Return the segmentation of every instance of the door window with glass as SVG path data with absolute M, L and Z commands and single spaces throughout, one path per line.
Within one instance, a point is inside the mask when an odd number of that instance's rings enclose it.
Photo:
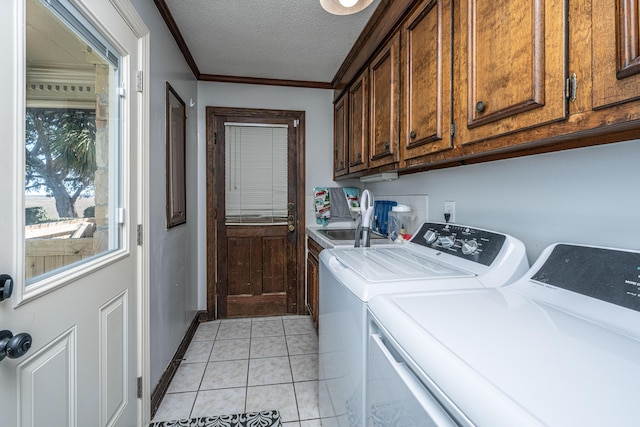
M 226 224 L 284 224 L 287 219 L 287 141 L 288 126 L 275 124 L 255 124 L 225 123 L 225 152 Z
M 121 131 L 119 82 L 121 57 L 96 29 L 65 0 L 27 0 L 26 53 L 25 200 L 24 256 L 27 285 L 31 286 L 45 278 L 78 266 L 120 247 L 121 237 L 118 225 L 120 196 L 118 175 Z

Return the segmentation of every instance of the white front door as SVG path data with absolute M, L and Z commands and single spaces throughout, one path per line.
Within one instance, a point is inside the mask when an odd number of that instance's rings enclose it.
M 139 220 L 139 152 L 142 132 L 141 95 L 136 90 L 136 72 L 141 68 L 140 41 L 115 4 L 125 3 L 120 0 L 4 0 L 0 21 L 0 47 L 4 61 L 0 70 L 2 101 L 0 105 L 0 173 L 0 273 L 14 277 L 14 294 L 0 303 L 0 359 L 0 390 L 3 407 L 0 426 L 134 426 L 138 424 L 137 380 L 138 374 L 138 307 L 140 248 L 136 242 L 136 224 Z M 90 164 L 89 173 L 67 167 L 61 188 L 54 189 L 55 173 L 48 177 L 43 171 L 54 166 L 61 155 L 51 155 L 51 146 L 44 151 L 38 144 L 57 141 L 53 135 L 68 125 L 54 122 L 64 116 L 76 120 L 64 135 L 75 135 L 73 153 L 80 153 L 83 140 L 95 145 L 94 151 L 77 161 Z M 34 203 L 50 204 L 49 217 L 64 210 L 62 191 L 71 198 L 79 192 L 74 204 L 79 218 L 62 222 L 54 217 L 27 228 L 24 210 Z M 20 344 L 7 338 L 22 333 L 31 334 L 32 344 L 25 355 L 13 359 Z M 83 211 L 80 201 L 95 208 Z M 78 177 L 83 174 L 90 176 L 86 182 Z M 38 206 L 33 211 L 45 215 Z M 56 153 L 65 151 L 55 145 Z M 82 54 L 73 51 L 78 45 Z M 73 230 L 64 234 L 65 226 Z

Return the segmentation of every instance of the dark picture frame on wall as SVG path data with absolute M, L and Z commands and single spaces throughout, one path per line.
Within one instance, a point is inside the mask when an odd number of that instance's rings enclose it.
M 166 203 L 167 229 L 185 223 L 186 223 L 186 192 L 185 159 L 186 119 L 185 103 L 167 81 L 166 86 Z

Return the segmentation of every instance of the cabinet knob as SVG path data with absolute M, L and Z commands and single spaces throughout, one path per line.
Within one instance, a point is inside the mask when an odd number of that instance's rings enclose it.
M 411 139 L 415 139 L 417 136 L 416 132 L 415 131 L 411 131 L 410 133 L 410 137 Z
M 387 150 L 389 149 L 390 144 L 388 143 L 384 143 L 384 149 Z
M 476 111 L 479 113 L 483 112 L 485 110 L 486 106 L 484 102 L 482 101 L 478 101 L 475 106 Z
M 359 158 L 357 159 L 361 159 L 362 157 L 362 153 L 358 153 L 357 157 Z

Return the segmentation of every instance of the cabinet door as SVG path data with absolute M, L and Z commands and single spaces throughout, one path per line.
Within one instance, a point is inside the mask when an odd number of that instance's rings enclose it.
M 400 34 L 396 33 L 384 48 L 373 60 L 370 66 L 370 84 L 371 126 L 369 152 L 369 167 L 375 167 L 398 162 L 399 118 L 399 62 Z
M 309 237 L 307 241 L 308 245 L 307 266 L 307 309 L 310 313 L 317 331 L 318 325 L 318 321 L 319 279 L 319 255 L 322 249 L 322 247 Z
M 347 174 L 348 172 L 347 158 L 348 154 L 348 136 L 349 132 L 348 127 L 348 97 L 345 92 L 334 104 L 334 178 Z
M 348 144 L 349 148 L 348 152 L 349 158 L 349 173 L 365 170 L 368 168 L 368 155 L 367 151 L 368 141 L 368 132 L 369 124 L 368 119 L 369 115 L 368 102 L 368 70 L 365 70 L 351 85 L 349 91 L 349 133 Z
M 457 70 L 460 74 L 460 85 L 456 87 L 456 117 L 457 129 L 456 140 L 471 143 L 564 119 L 567 109 L 565 93 L 566 57 L 566 17 L 565 0 L 462 0 L 460 4 L 460 29 L 458 33 Z
M 403 41 L 405 78 L 404 82 L 405 106 L 405 125 L 403 136 L 402 159 L 406 160 L 451 148 L 450 128 L 451 118 L 451 68 L 452 62 L 451 39 L 451 9 L 449 0 L 430 0 L 424 2 L 408 19 L 403 26 Z
M 593 107 L 596 109 L 640 98 L 640 0 L 598 0 L 593 2 L 592 9 L 593 22 L 592 26 L 593 36 Z

